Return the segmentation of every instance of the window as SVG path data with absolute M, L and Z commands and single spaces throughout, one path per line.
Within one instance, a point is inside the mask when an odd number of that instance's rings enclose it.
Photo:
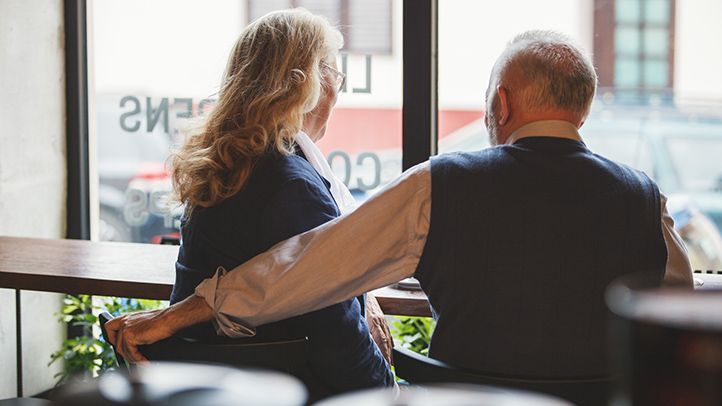
M 245 24 L 255 16 L 279 7 L 304 6 L 340 23 L 346 31 L 347 50 L 339 57 L 338 65 L 349 77 L 331 119 L 327 136 L 318 144 L 340 178 L 347 182 L 360 199 L 365 199 L 401 172 L 402 148 L 402 106 L 404 72 L 422 65 L 402 62 L 402 0 L 378 1 L 231 0 L 202 4 L 193 1 L 135 0 L 120 3 L 91 1 L 91 128 L 96 138 L 98 165 L 100 219 L 112 228 L 108 238 L 135 241 L 157 241 L 158 236 L 176 230 L 177 212 L 160 212 L 169 184 L 157 151 L 163 151 L 182 141 L 184 126 L 210 108 L 229 48 Z M 722 15 L 722 3 L 716 0 L 574 0 L 483 2 L 472 0 L 438 1 L 438 152 L 478 150 L 489 146 L 483 119 L 485 114 L 484 93 L 492 65 L 508 40 L 526 29 L 551 29 L 565 32 L 593 53 L 601 84 L 590 115 L 580 132 L 590 148 L 615 160 L 632 165 L 654 178 L 666 195 L 683 195 L 718 225 L 722 226 L 722 196 L 718 180 L 722 167 L 713 158 L 718 139 L 722 139 L 722 56 L 714 52 L 722 32 L 716 16 Z M 386 45 L 358 45 L 360 32 L 382 34 Z M 379 39 L 366 39 L 362 44 L 381 43 Z M 428 144 L 425 133 L 413 135 Z M 142 152 L 133 152 L 133 147 L 143 143 Z M 426 43 L 422 37 L 412 37 L 416 43 Z
M 271 1 L 261 0 L 249 0 L 248 5 L 249 22 L 273 10 L 292 7 L 303 7 L 314 13 L 325 16 L 331 23 L 338 26 L 343 33 L 345 41 L 344 50 L 349 53 L 364 54 L 377 54 L 388 55 L 392 53 L 392 0 L 275 0 Z
M 675 22 L 675 0 L 595 0 L 595 26 L 596 32 L 594 46 L 600 78 L 600 86 L 611 89 L 619 100 L 632 103 L 639 102 L 670 102 L 673 87 Z
M 722 59 L 716 52 L 722 29 L 715 16 L 722 15 L 722 3 L 715 0 L 574 0 L 482 2 L 471 0 L 439 1 L 439 117 L 439 152 L 472 151 L 488 147 L 489 141 L 483 118 L 485 114 L 484 96 L 492 66 L 508 41 L 520 32 L 531 29 L 549 29 L 564 32 L 591 52 L 599 75 L 599 88 L 589 116 L 580 131 L 585 142 L 592 151 L 644 171 L 654 179 L 671 201 L 685 203 L 668 206 L 682 228 L 682 212 L 693 212 L 707 224 L 717 224 L 689 237 L 688 244 L 699 245 L 700 241 L 719 241 L 716 228 L 722 229 L 722 162 L 717 158 L 722 152 Z M 714 245 L 717 253 L 695 256 L 695 269 L 714 269 L 722 254 L 722 245 Z
M 402 1 L 326 1 L 272 2 L 246 1 L 200 2 L 189 0 L 130 0 L 122 2 L 93 1 L 89 10 L 89 65 L 92 69 L 90 88 L 91 139 L 95 139 L 95 149 L 91 150 L 97 163 L 98 201 L 98 227 L 101 240 L 145 242 L 159 242 L 164 237 L 177 237 L 182 208 L 167 204 L 172 185 L 165 164 L 171 150 L 184 141 L 188 128 L 214 107 L 214 99 L 231 47 L 248 21 L 271 10 L 296 5 L 340 19 L 346 32 L 347 49 L 338 57 L 338 68 L 347 75 L 346 85 L 341 91 L 325 136 L 318 144 L 339 178 L 346 182 L 359 201 L 365 199 L 401 173 L 401 131 L 402 75 L 401 32 L 391 35 L 391 15 L 401 19 Z M 368 52 L 383 51 L 384 56 Z

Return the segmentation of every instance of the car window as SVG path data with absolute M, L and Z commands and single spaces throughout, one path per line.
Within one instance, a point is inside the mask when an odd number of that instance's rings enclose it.
M 588 147 L 594 152 L 617 162 L 625 164 L 644 172 L 649 176 L 655 178 L 653 160 L 650 147 L 641 135 L 637 134 L 621 134 L 617 135 L 607 134 L 590 134 L 585 136 L 584 140 Z
M 720 189 L 720 183 L 722 179 L 722 168 L 720 168 L 719 160 L 722 155 L 722 132 L 718 138 L 704 137 L 670 137 L 665 141 L 676 172 L 683 189 L 691 191 L 712 191 Z

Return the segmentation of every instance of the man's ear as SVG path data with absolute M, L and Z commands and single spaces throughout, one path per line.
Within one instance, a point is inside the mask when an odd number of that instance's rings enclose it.
M 499 101 L 499 114 L 497 117 L 497 123 L 500 127 L 504 125 L 509 121 L 511 113 L 507 89 L 502 86 L 497 86 L 497 93 Z

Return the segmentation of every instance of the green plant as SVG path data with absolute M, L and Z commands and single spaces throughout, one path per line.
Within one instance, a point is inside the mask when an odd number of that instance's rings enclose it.
M 395 344 L 423 355 L 428 355 L 429 346 L 432 334 L 436 324 L 434 319 L 427 317 L 394 317 L 390 327 L 391 334 L 394 340 Z
M 105 370 L 112 368 L 116 363 L 114 354 L 109 344 L 99 336 L 97 331 L 93 332 L 93 327 L 98 325 L 98 314 L 103 311 L 107 311 L 114 316 L 133 311 L 155 309 L 165 305 L 163 301 L 80 295 L 66 295 L 59 317 L 59 322 L 82 328 L 82 334 L 75 337 L 70 337 L 63 341 L 62 347 L 51 355 L 51 360 L 48 365 L 60 361 L 64 362 L 62 371 L 55 375 L 59 384 L 74 376 L 91 377 Z

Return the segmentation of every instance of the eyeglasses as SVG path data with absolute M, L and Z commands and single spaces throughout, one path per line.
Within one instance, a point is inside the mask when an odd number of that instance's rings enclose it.
M 321 64 L 330 71 L 335 74 L 336 82 L 336 89 L 337 91 L 341 91 L 341 90 L 345 84 L 346 78 L 346 74 L 334 68 L 328 64 L 324 62 Z

